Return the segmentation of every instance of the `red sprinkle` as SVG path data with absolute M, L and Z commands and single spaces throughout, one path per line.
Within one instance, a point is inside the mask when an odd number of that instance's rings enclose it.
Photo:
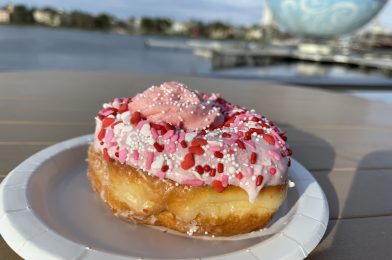
M 162 145 L 156 142 L 153 144 L 153 145 L 158 152 L 162 152 L 164 150 L 164 146 L 162 143 Z
M 161 169 L 162 172 L 167 172 L 169 168 L 169 166 L 165 164 L 165 165 L 162 166 Z
M 204 139 L 200 138 L 196 138 L 191 142 L 191 146 L 201 146 L 206 145 L 209 143 Z
M 203 147 L 202 149 L 200 146 L 192 146 L 189 148 L 189 152 L 197 155 L 203 155 L 204 153 Z
M 245 149 L 245 145 L 244 144 L 241 140 L 237 139 L 236 143 L 240 149 L 244 150 Z
M 195 169 L 201 176 L 204 172 L 204 170 L 202 166 L 201 165 L 197 165 L 195 168 Z
M 218 173 L 222 173 L 224 170 L 224 165 L 222 163 L 218 163 L 217 165 L 217 169 Z
M 135 124 L 134 125 L 140 122 L 141 118 L 141 113 L 137 111 L 133 113 L 131 118 L 130 120 L 131 124 Z
M 288 167 L 292 166 L 291 165 L 291 161 L 289 157 L 288 163 Z
M 223 158 L 223 153 L 219 151 L 215 151 L 214 154 L 215 157 L 219 158 Z
M 292 149 L 288 148 L 287 151 L 289 156 L 291 156 L 293 154 Z
M 175 127 L 172 125 L 168 123 L 165 123 L 164 126 L 168 132 L 170 130 L 175 130 Z
M 275 145 L 275 140 L 273 136 L 269 134 L 264 134 L 263 137 L 263 139 L 267 141 L 269 144 L 274 145 Z
M 185 140 L 182 140 L 180 143 L 182 147 L 183 148 L 187 148 L 187 144 Z
M 164 135 L 167 131 L 168 130 L 164 127 L 163 127 L 159 130 L 161 131 L 161 135 Z
M 104 159 L 107 161 L 111 161 L 111 159 L 108 153 L 108 152 L 107 148 L 104 148 L 103 151 Z
M 224 123 L 224 126 L 231 126 L 229 125 L 235 121 L 235 117 L 234 116 L 230 118 Z
M 147 208 L 143 208 L 143 212 L 146 214 L 148 214 L 148 209 Z
M 106 128 L 112 124 L 115 120 L 115 118 L 105 118 L 104 120 L 103 118 L 102 124 L 102 128 Z
M 245 132 L 244 139 L 246 140 L 250 140 L 251 138 L 251 133 L 252 132 L 249 131 Z
M 251 164 L 255 164 L 257 160 L 257 153 L 253 152 L 252 151 L 250 158 L 250 162 Z
M 105 136 L 105 132 L 106 132 L 104 128 L 102 128 L 98 134 L 98 140 L 102 141 Z
M 203 129 L 199 132 L 201 133 L 199 134 L 204 136 L 206 133 L 207 132 Z
M 262 184 L 263 180 L 263 176 L 261 175 L 259 175 L 256 180 L 256 186 L 260 186 Z
M 259 128 L 252 128 L 251 127 L 250 132 L 254 133 L 252 132 L 255 132 L 260 135 L 263 135 L 265 133 L 264 130 L 263 130 Z
M 222 135 L 222 137 L 226 138 L 230 138 L 231 136 L 232 135 L 226 132 L 225 131 Z
M 239 180 L 240 180 L 244 177 L 243 176 L 242 172 L 239 172 L 235 174 L 235 177 Z
M 209 173 L 210 176 L 213 177 L 216 175 L 216 169 L 212 168 L 210 172 Z
M 181 167 L 185 170 L 187 170 L 191 168 L 195 165 L 194 155 L 191 153 L 189 153 L 185 155 L 184 159 L 181 164 Z
M 274 175 L 276 172 L 276 168 L 272 167 L 269 169 L 270 174 Z
M 125 103 L 121 104 L 118 110 L 118 114 L 119 112 L 120 114 L 128 110 L 128 103 Z
M 221 192 L 223 192 L 225 188 L 223 187 L 222 182 L 218 180 L 214 180 L 212 183 L 212 185 L 216 191 L 220 193 Z
M 158 131 L 159 130 L 160 130 L 164 127 L 160 125 L 155 123 L 150 123 L 151 127 Z
M 207 164 L 206 165 L 205 164 L 203 168 L 205 172 L 210 172 L 211 171 L 211 167 Z

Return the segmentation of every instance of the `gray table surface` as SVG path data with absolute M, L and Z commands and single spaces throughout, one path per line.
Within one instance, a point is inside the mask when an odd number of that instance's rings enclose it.
M 267 82 L 239 80 L 229 80 L 168 75 L 135 75 L 124 73 L 68 72 L 24 72 L 0 73 L 0 180 L 19 163 L 34 153 L 50 145 L 63 140 L 92 132 L 94 127 L 94 117 L 103 102 L 115 97 L 132 96 L 151 85 L 173 80 L 180 81 L 189 85 L 193 88 L 208 92 L 217 91 L 230 101 L 255 109 L 262 114 L 268 115 L 282 126 L 289 138 L 289 143 L 294 151 L 294 158 L 304 165 L 317 179 L 325 192 L 330 206 L 330 220 L 327 231 L 322 241 L 310 255 L 308 259 L 392 259 L 392 204 L 389 200 L 392 196 L 392 105 L 371 102 L 351 96 L 296 86 L 281 85 Z M 0 238 L 0 259 L 19 259 L 17 255 Z

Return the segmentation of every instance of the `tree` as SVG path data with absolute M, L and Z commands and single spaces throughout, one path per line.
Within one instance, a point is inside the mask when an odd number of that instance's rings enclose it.
M 11 23 L 16 24 L 29 24 L 34 23 L 33 14 L 32 15 L 32 10 L 23 5 L 17 5 L 14 7 L 14 11 L 12 14 L 11 19 Z
M 94 27 L 97 29 L 107 30 L 110 29 L 111 25 L 111 17 L 109 15 L 105 14 L 101 14 L 95 17 L 94 18 Z

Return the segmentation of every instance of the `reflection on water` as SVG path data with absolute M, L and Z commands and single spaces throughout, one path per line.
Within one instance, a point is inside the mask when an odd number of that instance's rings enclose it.
M 284 62 L 286 63 L 272 64 L 267 66 L 259 67 L 233 68 L 215 72 L 216 74 L 224 76 L 255 77 L 266 77 L 289 78 L 293 77 L 312 78 L 317 78 L 321 79 L 326 78 L 337 78 L 348 79 L 352 78 L 359 79 L 391 79 L 391 85 L 392 83 L 392 79 L 375 69 L 361 70 L 341 65 L 335 65 L 305 62 Z

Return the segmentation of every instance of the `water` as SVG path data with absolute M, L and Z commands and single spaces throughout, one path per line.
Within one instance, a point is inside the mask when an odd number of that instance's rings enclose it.
M 370 86 L 380 85 L 392 87 L 392 78 L 385 77 L 377 70 L 362 71 L 344 66 L 316 64 L 312 63 L 297 63 L 277 64 L 255 68 L 237 68 L 221 70 L 212 70 L 210 60 L 194 56 L 191 50 L 178 50 L 154 48 L 150 49 L 144 47 L 146 36 L 122 35 L 99 32 L 84 31 L 67 29 L 55 29 L 36 27 L 22 27 L 0 26 L 0 71 L 43 70 L 72 70 L 105 71 L 122 71 L 152 73 L 197 75 L 221 77 L 247 78 L 276 80 L 300 84 L 324 85 L 329 84 L 338 84 Z M 392 103 L 392 92 L 383 92 L 383 94 L 373 94 L 369 92 L 355 91 L 354 95 L 383 102 Z M 186 42 L 180 38 L 169 38 L 181 42 Z
M 210 61 L 193 56 L 191 51 L 174 51 L 159 49 L 145 49 L 144 44 L 145 38 L 141 36 L 121 35 L 99 32 L 93 32 L 74 30 L 51 29 L 36 27 L 18 27 L 0 26 L 0 70 L 45 70 L 50 69 L 83 70 L 125 71 L 140 72 L 163 73 L 181 73 L 188 74 L 207 73 L 210 69 Z

